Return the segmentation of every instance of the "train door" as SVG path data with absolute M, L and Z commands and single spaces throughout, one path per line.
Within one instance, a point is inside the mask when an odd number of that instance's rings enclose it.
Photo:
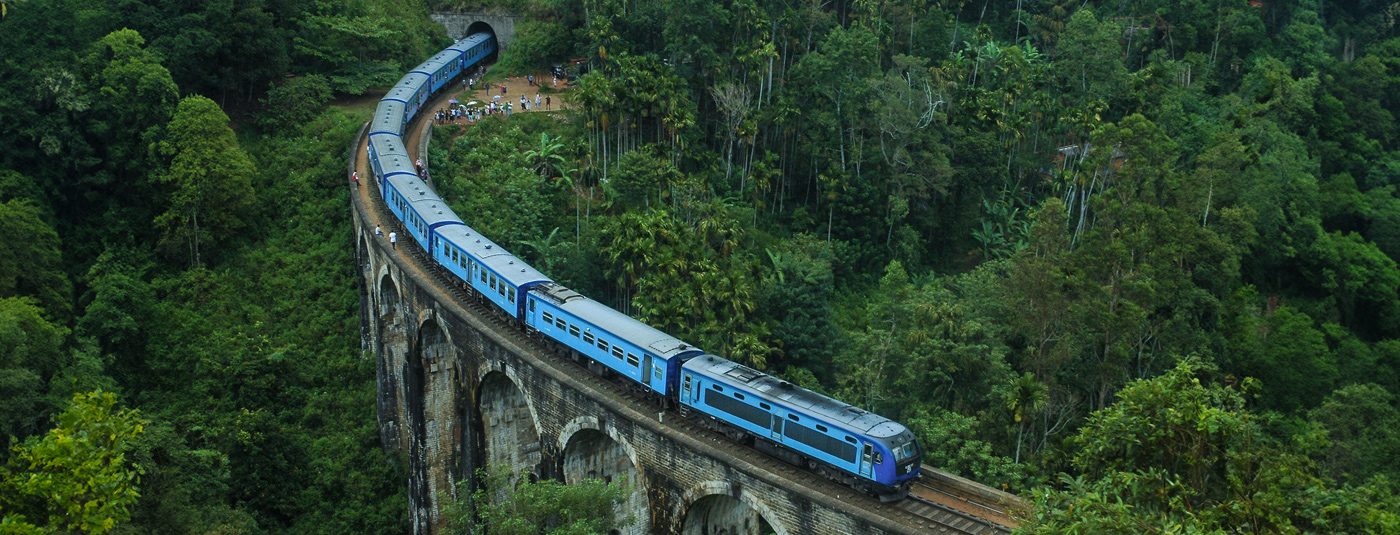
M 681 400 L 686 401 L 691 401 L 692 383 L 692 378 L 691 374 L 684 374 L 683 385 L 681 396 Z
M 650 384 L 652 374 L 651 371 L 652 355 L 644 353 L 641 372 L 642 372 L 642 383 L 648 385 Z
M 770 426 L 771 438 L 776 442 L 781 442 L 781 437 L 784 423 L 784 419 L 779 415 L 773 412 L 771 415 L 771 428 Z
M 863 448 L 859 470 L 861 475 L 866 478 L 870 478 L 871 474 L 873 458 L 873 444 L 866 442 Z

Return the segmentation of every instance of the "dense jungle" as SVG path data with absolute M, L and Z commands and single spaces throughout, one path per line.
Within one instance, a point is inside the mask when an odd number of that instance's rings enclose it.
M 345 156 L 382 90 L 450 41 L 430 11 L 503 8 L 521 19 L 486 81 L 570 69 L 549 94 L 555 111 L 437 125 L 429 158 L 440 192 L 481 231 L 568 286 L 717 354 L 901 421 L 918 434 L 926 463 L 1023 496 L 1031 508 L 1017 533 L 1400 533 L 1400 46 L 1400 4 L 1383 0 L 664 0 L 213 0 L 0 0 L 0 434 L 0 533 L 403 533 L 407 528 L 405 461 L 383 451 L 375 416 L 375 368 L 361 349 Z M 543 483 L 532 507 L 613 499 L 607 485 L 573 491 Z M 465 503 L 458 527 L 496 517 Z M 602 525 L 582 522 L 532 531 L 587 533 Z

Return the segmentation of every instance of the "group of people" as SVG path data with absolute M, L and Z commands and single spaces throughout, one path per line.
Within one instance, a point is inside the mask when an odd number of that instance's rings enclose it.
M 460 105 L 457 106 L 451 106 L 446 109 L 439 109 L 434 115 L 435 123 L 463 121 L 477 121 L 484 112 L 481 110 Z
M 473 108 L 462 105 L 455 105 L 445 108 L 441 108 L 434 113 L 434 119 L 435 123 L 466 121 L 476 121 L 486 116 L 503 113 L 508 117 L 516 108 L 511 102 L 502 102 L 502 96 L 496 95 L 482 108 Z M 548 96 L 542 96 L 537 92 L 532 102 L 525 94 L 520 97 L 519 110 L 528 111 L 533 107 L 538 110 L 542 105 L 546 111 L 552 109 L 552 98 Z M 501 87 L 503 96 L 507 91 L 504 83 Z
M 521 105 L 523 110 L 528 111 L 531 106 L 531 102 L 526 96 L 522 95 L 521 98 Z M 538 109 L 541 104 L 541 94 L 536 93 L 533 103 L 534 107 Z M 543 98 L 547 110 L 549 109 L 550 101 L 550 97 L 547 96 Z
M 476 121 L 486 116 L 503 113 L 508 117 L 513 107 L 510 102 L 501 103 L 501 96 L 494 96 L 491 102 L 480 108 L 470 108 L 464 105 L 456 105 L 438 109 L 434 114 L 434 121 L 438 123 L 462 121 Z M 541 96 L 537 91 L 532 102 L 525 94 L 520 97 L 520 108 L 528 112 L 532 104 L 537 110 L 542 104 L 547 110 L 552 108 L 552 100 L 550 96 Z M 476 74 L 463 79 L 464 90 L 473 90 L 485 70 L 481 70 Z M 427 181 L 429 176 L 427 168 L 419 158 L 414 164 L 420 178 Z M 390 231 L 388 238 L 392 247 L 396 250 L 397 233 Z M 359 186 L 358 173 L 352 171 L 351 179 L 355 185 Z M 537 86 L 534 75 L 528 75 L 527 80 L 530 86 Z M 503 82 L 500 88 L 502 96 L 507 94 L 507 87 Z M 374 231 L 377 236 L 384 236 L 377 224 Z M 558 77 L 554 76 L 553 85 L 557 87 Z
M 528 75 L 527 80 L 528 84 L 532 86 L 541 87 L 540 83 L 536 82 L 534 75 Z M 558 76 L 557 74 L 553 76 L 552 87 L 557 88 L 558 86 Z M 502 93 L 504 95 L 504 85 Z

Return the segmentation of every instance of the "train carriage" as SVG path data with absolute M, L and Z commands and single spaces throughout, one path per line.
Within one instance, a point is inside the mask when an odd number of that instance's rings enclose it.
M 712 355 L 637 320 L 561 286 L 465 224 L 420 178 L 403 144 L 402 132 L 434 93 L 464 71 L 496 51 L 492 35 L 478 32 L 453 44 L 403 77 L 380 102 L 369 127 L 368 158 L 386 204 L 405 230 L 437 262 L 505 314 L 537 332 L 610 369 L 663 400 L 679 403 L 681 413 L 699 417 L 737 437 L 762 437 L 761 449 L 887 500 L 901 498 L 919 473 L 920 450 L 911 432 L 898 423 Z
M 686 360 L 703 354 L 699 349 L 631 317 L 616 311 L 558 284 L 545 284 L 531 291 L 525 318 L 527 326 L 665 397 L 674 393 L 680 365 Z
M 390 178 L 413 178 L 417 176 L 416 169 L 410 160 L 399 136 L 391 134 L 378 134 L 370 137 L 368 144 L 369 161 L 372 171 L 377 179 L 377 184 L 381 195 L 390 206 L 392 210 L 396 205 L 391 202 L 391 194 L 396 193 L 391 188 Z M 399 211 L 395 211 L 395 215 L 399 215 Z
M 858 487 L 869 488 L 885 499 L 902 498 L 910 482 L 918 473 L 919 447 L 911 432 L 896 422 L 719 357 L 706 355 L 687 361 L 682 368 L 679 401 L 682 405 L 841 471 Z
M 370 126 L 370 136 L 388 134 L 397 136 L 402 134 L 406 119 L 407 108 L 405 103 L 395 100 L 384 99 L 378 104 Z
M 460 72 L 462 65 L 460 61 L 460 51 L 449 47 L 416 67 L 411 73 L 427 76 L 430 93 L 437 91 Z
M 460 50 L 462 54 L 460 59 L 463 69 L 476 64 L 486 57 L 495 52 L 495 43 L 489 34 L 483 33 L 477 33 L 469 36 L 459 41 L 450 48 Z
M 428 83 L 429 76 L 421 73 L 411 72 L 403 77 L 386 95 L 382 100 L 398 101 L 405 104 L 405 110 L 399 132 L 403 132 L 403 126 L 415 116 L 420 109 L 428 100 L 431 94 Z
M 548 277 L 469 227 L 454 228 L 441 230 L 443 244 L 435 254 L 449 271 L 466 282 L 482 296 L 510 317 L 517 319 L 521 318 L 524 310 L 527 292 L 534 286 L 551 281 Z M 440 260 L 444 258 L 450 260 L 455 256 L 456 262 Z
M 419 243 L 425 251 L 431 251 L 434 244 L 435 229 L 446 226 L 465 225 L 437 194 L 427 187 L 418 177 L 395 174 L 384 179 L 386 190 L 385 199 L 409 236 Z

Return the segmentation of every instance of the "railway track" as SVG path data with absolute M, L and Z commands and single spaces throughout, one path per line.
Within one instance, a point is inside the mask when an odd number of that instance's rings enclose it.
M 998 534 L 1009 535 L 1018 524 L 1010 517 L 1004 505 L 988 505 L 942 488 L 937 482 L 930 483 L 922 477 L 911 486 L 908 497 L 895 505 L 915 515 L 937 522 L 939 526 L 936 531 L 941 533 L 986 534 Z
M 925 529 L 931 533 L 976 535 L 999 534 L 1009 535 L 1016 525 L 1004 510 L 958 494 L 956 487 L 935 480 L 915 482 L 907 499 L 892 503 L 882 503 L 868 495 L 844 502 L 887 516 L 902 516 L 905 523 Z M 523 333 L 508 321 L 495 313 L 459 284 L 412 240 L 404 239 L 404 248 L 397 250 L 410 258 L 412 267 L 446 294 L 455 297 L 458 304 L 492 327 L 500 335 L 521 347 L 529 348 L 556 366 L 575 369 L 599 380 L 590 383 L 610 396 L 637 407 L 647 407 L 642 412 L 654 412 L 654 407 L 622 385 L 594 374 L 582 363 L 556 354 L 538 340 Z M 825 478 L 762 453 L 750 446 L 741 445 L 724 438 L 722 434 L 672 412 L 665 423 L 695 437 L 701 437 L 714 446 L 734 449 L 735 453 L 771 470 L 781 471 L 788 477 L 834 496 L 855 495 L 854 491 Z M 362 162 L 364 150 L 362 145 L 356 147 L 355 165 L 368 179 L 356 193 L 366 208 L 385 229 L 396 228 L 405 235 L 374 185 L 374 178 Z M 409 143 L 411 157 L 416 157 L 417 147 Z M 421 128 L 422 117 L 414 121 L 414 128 Z M 426 109 L 437 104 L 436 99 Z

